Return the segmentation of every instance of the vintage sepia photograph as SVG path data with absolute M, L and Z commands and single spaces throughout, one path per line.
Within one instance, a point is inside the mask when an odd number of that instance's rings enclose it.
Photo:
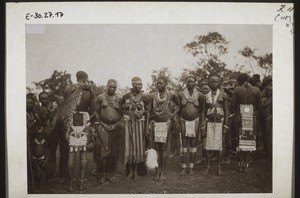
M 14 124 L 10 118 L 7 125 L 15 125 L 18 137 L 8 135 L 8 163 L 19 160 L 8 172 L 14 178 L 19 175 L 23 183 L 20 191 L 31 197 L 44 196 L 67 196 L 71 194 L 86 196 L 103 195 L 129 196 L 133 195 L 150 196 L 184 196 L 188 195 L 207 196 L 272 196 L 289 197 L 291 190 L 292 121 L 292 112 L 285 107 L 293 104 L 287 96 L 292 90 L 292 64 L 293 12 L 293 4 L 254 4 L 194 4 L 195 8 L 207 7 L 205 13 L 198 14 L 191 4 L 148 3 L 117 3 L 79 4 L 75 7 L 50 3 L 49 7 L 24 5 L 20 14 L 22 18 L 8 26 L 8 32 L 16 31 L 17 27 L 21 28 L 15 37 L 8 35 L 8 65 L 14 65 L 9 70 L 15 73 L 16 85 L 9 76 L 10 97 L 20 90 L 18 97 L 7 108 L 20 109 L 11 114 L 11 118 L 17 116 L 21 119 Z M 250 19 L 246 13 L 261 8 L 262 12 Z M 9 19 L 13 19 L 11 12 L 22 8 L 10 3 Z M 9 191 L 16 184 L 15 179 L 10 181 Z M 224 17 L 213 14 L 212 10 L 219 11 Z M 11 143 L 20 142 L 21 150 Z M 81 14 L 73 14 L 74 9 L 81 10 Z M 15 43 L 21 43 L 18 53 Z M 278 190 L 285 183 L 287 189 Z M 235 8 L 236 12 L 232 13 L 229 8 Z M 284 95 L 278 93 L 286 91 Z
M 119 24 L 91 25 L 27 24 L 26 29 L 26 79 L 27 147 L 28 193 L 190 193 L 272 193 L 272 25 L 203 25 L 141 24 L 127 25 Z

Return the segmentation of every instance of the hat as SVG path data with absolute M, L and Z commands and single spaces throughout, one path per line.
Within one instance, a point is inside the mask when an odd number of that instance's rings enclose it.
M 197 80 L 195 75 L 189 74 L 191 75 L 189 75 L 184 79 L 186 80 L 191 77 L 195 79 L 196 80 Z

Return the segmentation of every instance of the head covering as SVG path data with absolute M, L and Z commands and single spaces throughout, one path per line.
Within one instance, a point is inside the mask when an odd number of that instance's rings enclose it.
M 88 79 L 88 74 L 86 72 L 82 71 L 78 71 L 76 74 L 76 78 L 79 79 Z
M 197 80 L 195 75 L 189 74 L 191 75 L 188 75 L 185 79 L 185 81 L 189 78 L 191 77 L 195 79 L 196 80 Z

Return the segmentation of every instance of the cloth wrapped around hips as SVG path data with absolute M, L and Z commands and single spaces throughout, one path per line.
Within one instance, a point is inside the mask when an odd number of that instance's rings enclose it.
M 94 134 L 94 160 L 97 166 L 97 168 L 100 168 L 102 173 L 105 169 L 108 173 L 112 173 L 115 172 L 117 168 L 117 164 L 119 148 L 118 142 L 119 140 L 119 134 L 118 136 L 121 127 L 119 122 L 114 124 L 107 124 L 101 121 L 99 121 Z
M 207 111 L 206 120 L 206 128 L 205 149 L 207 150 L 213 150 L 222 151 L 223 147 L 223 129 L 224 111 L 223 107 L 221 103 L 222 102 L 220 96 L 219 98 L 220 93 L 219 89 L 218 89 L 215 96 L 213 98 L 211 90 L 206 96 L 206 103 L 208 107 Z
M 208 150 L 216 150 L 221 151 L 223 148 L 223 143 L 222 145 L 223 139 L 223 134 L 222 136 L 223 127 L 223 123 L 211 122 L 207 122 L 206 129 L 207 132 L 205 144 L 205 149 Z
M 124 115 L 125 138 L 125 163 L 129 162 L 130 163 L 140 163 L 145 161 L 145 137 L 144 133 L 145 125 L 145 119 L 143 116 L 141 119 L 135 120 L 130 120 L 128 115 Z
M 171 122 L 172 121 L 162 122 L 157 122 L 151 121 L 150 124 L 150 130 L 152 135 L 150 135 L 150 138 L 152 138 L 152 141 L 150 141 L 154 144 L 157 143 L 161 143 L 166 144 L 167 142 L 168 134 L 170 130 Z M 154 149 L 148 149 L 146 152 L 146 165 L 149 170 L 153 169 L 158 167 L 157 156 L 157 151 Z
M 239 145 L 238 149 L 242 151 L 255 151 L 256 149 L 256 142 L 254 132 L 254 114 L 253 105 L 240 105 L 241 121 L 241 128 L 239 134 Z

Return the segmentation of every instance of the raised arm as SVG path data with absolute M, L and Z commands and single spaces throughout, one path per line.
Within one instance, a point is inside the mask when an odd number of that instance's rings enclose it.
M 72 92 L 72 88 L 69 86 L 67 86 L 64 91 L 64 96 L 65 100 L 68 96 L 70 96 Z

